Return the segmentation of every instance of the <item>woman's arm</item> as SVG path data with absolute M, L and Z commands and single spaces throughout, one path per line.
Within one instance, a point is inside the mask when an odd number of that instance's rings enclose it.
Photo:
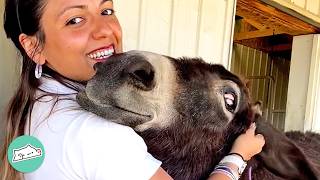
M 170 176 L 165 170 L 160 167 L 156 172 L 151 178 L 150 180 L 173 180 L 172 176 L 171 178 Z M 229 180 L 231 179 L 227 176 L 223 174 L 212 174 L 214 175 L 210 176 L 208 180 Z
M 160 167 L 156 172 L 151 178 L 150 180 L 173 180 L 172 176 L 171 178 L 170 176 L 165 170 Z M 210 180 L 229 180 L 231 179 L 227 176 L 223 174 L 217 174 L 219 173 L 215 174 L 214 174 L 207 179 Z
M 260 134 L 255 135 L 255 131 L 256 127 L 254 123 L 253 123 L 247 131 L 243 134 L 238 137 L 234 143 L 231 150 L 231 153 L 236 153 L 241 155 L 244 159 L 245 160 L 249 160 L 255 155 L 261 152 L 263 146 L 264 146 L 265 142 L 264 137 Z M 151 178 L 150 180 L 171 180 L 173 179 L 165 170 L 160 167 L 156 172 Z M 222 173 L 214 173 L 207 179 L 210 180 L 230 180 L 230 178 L 226 175 Z M 226 165 L 234 171 L 237 172 L 237 166 L 231 163 L 230 163 Z M 250 142 L 249 144 L 247 143 Z
M 156 172 L 151 178 L 150 180 L 173 180 L 173 179 L 164 169 L 160 167 Z
M 259 134 L 255 134 L 256 127 L 255 123 L 252 123 L 250 127 L 245 133 L 240 135 L 235 141 L 233 145 L 230 153 L 240 154 L 238 155 L 242 156 L 242 159 L 246 161 L 250 160 L 253 156 L 261 152 L 265 142 L 263 135 Z M 207 179 L 210 180 L 230 180 L 230 177 L 229 177 L 223 173 L 218 173 L 214 171 L 212 175 Z M 238 172 L 238 166 L 232 163 L 228 162 L 228 163 L 223 164 L 229 167 L 232 171 L 237 173 Z M 238 173 L 235 177 L 239 176 Z
M 171 178 L 170 176 L 165 170 L 160 167 L 156 172 L 151 178 L 150 180 L 173 180 L 172 176 Z M 214 175 L 210 176 L 208 180 L 229 180 L 231 179 L 227 176 L 223 174 L 212 174 Z

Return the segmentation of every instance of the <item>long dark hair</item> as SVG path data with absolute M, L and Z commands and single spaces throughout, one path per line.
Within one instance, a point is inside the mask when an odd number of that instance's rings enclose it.
M 4 145 L 1 151 L 0 161 L 2 161 L 0 168 L 0 176 L 2 180 L 10 180 L 21 179 L 21 174 L 14 170 L 10 165 L 7 159 L 7 149 L 12 140 L 19 136 L 23 135 L 24 133 L 26 122 L 31 113 L 34 104 L 37 99 L 35 99 L 35 94 L 40 84 L 40 80 L 36 79 L 34 73 L 36 65 L 32 59 L 33 56 L 29 57 L 22 46 L 19 41 L 19 35 L 23 33 L 29 36 L 33 36 L 37 37 L 37 43 L 35 48 L 33 54 L 40 52 L 45 42 L 45 35 L 41 27 L 41 18 L 46 4 L 46 0 L 6 0 L 5 4 L 4 19 L 4 27 L 7 37 L 10 38 L 20 53 L 22 61 L 22 70 L 19 81 L 19 84 L 15 94 L 9 103 L 5 125 L 5 138 Z M 70 87 L 63 77 L 44 65 L 44 73 L 64 84 Z

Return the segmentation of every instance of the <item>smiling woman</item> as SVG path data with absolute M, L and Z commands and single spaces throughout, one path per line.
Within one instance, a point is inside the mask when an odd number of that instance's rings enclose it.
M 122 52 L 122 34 L 120 25 L 114 13 L 113 0 L 6 0 L 4 19 L 4 27 L 7 35 L 13 42 L 22 56 L 22 71 L 18 88 L 9 105 L 6 121 L 6 140 L 1 155 L 2 164 L 0 170 L 1 179 L 8 179 L 12 180 L 23 178 L 27 180 L 59 179 L 172 179 L 161 167 L 161 163 L 147 152 L 146 143 L 129 127 L 113 123 L 81 109 L 75 100 L 76 95 L 86 82 L 95 75 L 94 65 L 98 62 L 108 62 L 108 57 L 114 54 Z M 26 134 L 34 136 L 40 140 L 44 146 L 46 157 L 41 167 L 32 173 L 20 174 L 10 166 L 7 157 L 7 147 L 16 137 Z M 263 139 L 252 134 L 242 136 L 246 139 L 235 143 L 235 151 L 249 158 L 261 150 Z M 253 148 L 243 148 L 244 141 L 246 145 L 248 137 L 253 144 Z M 229 179 L 225 174 L 219 174 L 224 179 Z M 226 96 L 231 103 L 232 97 Z M 140 78 L 141 74 L 137 74 L 136 78 Z M 134 101 L 127 98 L 127 102 Z M 108 69 L 112 73 L 113 69 Z
M 38 59 L 39 63 L 44 64 L 58 72 L 60 74 L 68 78 L 81 81 L 90 79 L 94 73 L 93 66 L 96 62 L 105 60 L 106 58 L 114 53 L 118 53 L 122 51 L 122 38 L 120 25 L 114 13 L 112 1 L 91 1 L 82 3 L 78 1 L 69 1 L 57 0 L 55 1 L 48 1 L 41 19 L 41 26 L 46 36 L 46 43 L 45 43 Z M 29 43 L 32 39 L 22 35 L 20 38 L 22 45 Z M 27 52 L 33 46 L 25 48 Z

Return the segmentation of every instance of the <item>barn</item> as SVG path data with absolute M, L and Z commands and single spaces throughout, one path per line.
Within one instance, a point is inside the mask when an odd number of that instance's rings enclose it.
M 114 0 L 116 12 L 122 26 L 124 35 L 124 50 L 136 49 L 151 51 L 176 57 L 181 56 L 198 56 L 211 63 L 220 63 L 230 70 L 252 81 L 251 88 L 253 99 L 262 101 L 264 114 L 275 127 L 284 131 L 293 130 L 320 132 L 320 14 L 320 0 L 160 0 Z M 4 118 L 4 111 L 9 100 L 13 93 L 16 86 L 18 74 L 20 70 L 17 54 L 13 46 L 6 39 L 3 28 L 0 29 L 0 128 Z M 0 11 L 2 16 L 4 7 L 4 0 L 0 4 Z M 3 24 L 3 18 L 0 18 L 0 23 Z M 0 139 L 4 136 L 0 133 Z

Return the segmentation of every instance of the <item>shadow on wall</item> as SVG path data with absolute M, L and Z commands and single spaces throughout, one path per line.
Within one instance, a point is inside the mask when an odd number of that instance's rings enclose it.
M 0 17 L 1 15 L 0 22 L 1 26 L 0 31 L 0 144 L 2 144 L 3 140 L 3 136 L 4 128 L 3 126 L 5 118 L 5 111 L 7 108 L 8 103 L 10 99 L 13 95 L 15 91 L 17 85 L 17 81 L 19 76 L 20 69 L 20 65 L 14 45 L 6 38 L 3 27 L 3 21 L 2 14 L 3 16 L 4 3 L 0 1 Z

